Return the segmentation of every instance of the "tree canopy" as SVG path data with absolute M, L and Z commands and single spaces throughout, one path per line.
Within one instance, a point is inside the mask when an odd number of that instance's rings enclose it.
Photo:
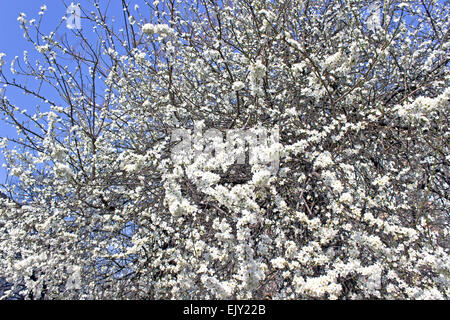
M 0 275 L 12 285 L 3 298 L 19 293 L 28 298 L 41 299 L 449 299 L 449 233 L 449 6 L 447 1 L 255 0 L 158 0 L 141 7 L 123 0 L 123 22 L 113 21 L 99 4 L 81 8 L 82 29 L 66 29 L 64 20 L 49 35 L 40 29 L 40 24 L 23 14 L 17 19 L 27 40 L 33 44 L 40 58 L 31 62 L 27 54 L 10 64 L 17 80 L 4 72 L 7 57 L 0 53 L 0 111 L 3 121 L 17 128 L 18 138 L 3 139 L 2 144 L 11 180 L 2 187 L 6 197 L 0 200 Z M 17 106 L 7 91 L 16 88 L 40 100 L 40 109 Z M 61 30 L 71 37 L 56 37 Z

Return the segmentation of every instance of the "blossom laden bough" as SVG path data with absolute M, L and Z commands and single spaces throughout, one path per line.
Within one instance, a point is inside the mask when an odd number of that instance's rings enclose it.
M 39 24 L 21 14 L 17 21 L 37 52 L 11 59 L 14 78 L 1 68 L 0 110 L 3 122 L 18 129 L 18 137 L 0 140 L 11 179 L 3 187 L 0 208 L 0 273 L 12 286 L 4 297 L 55 299 L 317 299 L 449 299 L 450 278 L 448 206 L 449 127 L 448 9 L 439 2 L 413 1 L 372 6 L 364 1 L 292 1 L 283 4 L 262 0 L 234 0 L 224 3 L 197 1 L 172 5 L 166 1 L 156 1 L 144 8 L 135 7 L 134 17 L 124 3 L 125 27 L 100 14 L 101 4 L 83 19 L 83 31 L 74 30 L 84 44 L 77 48 L 39 30 Z M 34 97 L 39 108 L 25 110 L 10 92 L 15 87 Z M 96 31 L 98 42 L 83 35 L 89 27 Z M 0 52 L 0 67 L 6 63 L 6 56 Z

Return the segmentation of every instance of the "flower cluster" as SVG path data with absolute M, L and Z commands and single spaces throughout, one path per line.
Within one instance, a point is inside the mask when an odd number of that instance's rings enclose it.
M 16 78 L 0 70 L 2 121 L 18 129 L 17 139 L 4 139 L 1 144 L 11 179 L 3 188 L 0 200 L 0 276 L 12 286 L 2 297 L 85 299 L 351 299 L 446 299 L 450 298 L 449 209 L 448 49 L 449 9 L 439 1 L 426 8 L 418 1 L 386 3 L 383 8 L 369 7 L 365 1 L 311 1 L 306 9 L 303 1 L 233 0 L 219 3 L 193 0 L 192 5 L 176 7 L 162 0 L 146 7 L 147 14 L 123 19 L 128 27 L 117 33 L 108 19 L 93 12 L 87 19 L 82 31 L 91 26 L 99 37 L 98 42 L 77 49 L 50 36 L 45 38 L 37 23 L 28 24 L 24 13 L 17 19 L 41 58 L 34 65 L 27 53 L 24 65 L 14 58 Z M 38 100 L 36 110 L 24 111 L 5 91 L 20 88 Z M 274 132 L 265 143 L 253 142 L 265 132 Z M 43 85 L 55 94 L 44 97 Z M 177 140 L 184 131 L 190 134 L 181 142 Z M 26 87 L 37 78 L 37 89 Z M 0 68 L 4 63 L 4 54 L 0 53 Z

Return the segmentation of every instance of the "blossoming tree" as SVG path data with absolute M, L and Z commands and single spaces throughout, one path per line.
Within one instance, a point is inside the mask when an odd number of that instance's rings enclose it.
M 64 25 L 48 35 L 23 13 L 18 19 L 26 37 L 35 47 L 39 60 L 31 62 L 26 52 L 23 59 L 14 59 L 10 70 L 28 81 L 20 83 L 2 71 L 0 108 L 4 122 L 16 126 L 19 138 L 2 140 L 11 180 L 3 189 L 6 197 L 0 200 L 0 273 L 12 286 L 5 298 L 20 291 L 25 297 L 50 299 L 170 299 L 246 299 L 250 298 L 297 299 L 449 299 L 450 259 L 448 249 L 449 213 L 449 8 L 440 1 L 371 1 L 161 0 L 142 8 L 122 1 L 124 18 L 120 31 L 98 3 L 90 10 L 81 7 L 83 28 L 66 31 L 82 45 L 74 48 L 67 39 L 55 37 Z M 41 108 L 28 112 L 7 94 L 13 87 L 39 99 Z M 249 132 L 276 132 L 277 139 L 264 144 L 231 135 L 238 130 Z M 185 152 L 173 134 L 179 129 L 189 132 L 190 149 Z M 95 39 L 86 35 L 91 27 L 95 32 Z M 3 70 L 7 57 L 0 55 Z M 246 154 L 238 163 L 236 153 Z M 54 90 L 40 91 L 41 84 Z M 268 170 L 268 161 L 277 165 Z

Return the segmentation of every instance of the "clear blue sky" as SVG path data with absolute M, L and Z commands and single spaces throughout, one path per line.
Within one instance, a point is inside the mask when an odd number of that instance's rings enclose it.
M 23 37 L 23 31 L 19 26 L 17 18 L 21 12 L 25 13 L 28 20 L 33 19 L 39 20 L 39 12 L 42 5 L 46 5 L 47 9 L 44 15 L 42 23 L 42 30 L 47 34 L 54 30 L 66 13 L 66 5 L 69 5 L 72 1 L 68 0 L 0 0 L 0 52 L 6 53 L 4 59 L 6 62 L 2 69 L 11 79 L 10 66 L 11 61 L 15 56 L 19 56 L 19 60 L 23 58 L 23 51 L 28 50 L 30 61 L 34 61 L 36 49 Z M 7 94 L 8 98 L 18 107 L 32 111 L 39 102 L 17 90 L 8 87 Z M 100 8 L 104 8 L 108 5 L 108 16 L 116 16 L 118 24 L 122 24 L 122 20 L 123 14 L 120 0 L 99 0 Z M 0 120 L 0 137 L 16 137 L 15 130 Z M 73 1 L 73 3 L 80 3 L 83 8 L 92 8 L 93 1 L 89 0 Z M 133 8 L 135 3 L 139 4 L 141 8 L 145 8 L 143 0 L 132 1 L 126 0 L 131 3 L 129 12 L 133 13 Z M 0 167 L 0 184 L 5 183 L 6 175 L 6 171 Z M 70 35 L 71 31 L 64 26 L 59 29 L 57 35 L 66 32 Z M 83 27 L 82 22 L 82 30 L 88 38 L 92 30 Z M 0 166 L 4 163 L 4 157 L 0 151 Z M 45 106 L 41 106 L 43 111 Z
M 43 30 L 50 31 L 51 27 L 57 24 L 65 14 L 66 10 L 62 0 L 0 0 L 0 52 L 7 53 L 3 60 L 7 61 L 3 67 L 3 71 L 9 76 L 12 76 L 9 70 L 11 60 L 16 56 L 23 57 L 23 51 L 26 50 L 30 53 L 30 59 L 32 62 L 34 48 L 31 45 L 23 36 L 23 31 L 19 26 L 17 18 L 21 12 L 26 14 L 28 20 L 34 18 L 38 21 L 40 8 L 45 3 L 48 9 L 45 13 L 43 21 Z M 27 96 L 16 90 L 8 89 L 7 96 L 19 107 L 29 110 L 33 110 L 37 102 L 29 96 Z M 0 137 L 16 137 L 15 130 L 9 126 L 7 126 L 0 121 Z M 0 183 L 5 183 L 6 171 L 1 167 L 0 170 Z M 0 153 L 0 165 L 4 163 L 3 154 Z

